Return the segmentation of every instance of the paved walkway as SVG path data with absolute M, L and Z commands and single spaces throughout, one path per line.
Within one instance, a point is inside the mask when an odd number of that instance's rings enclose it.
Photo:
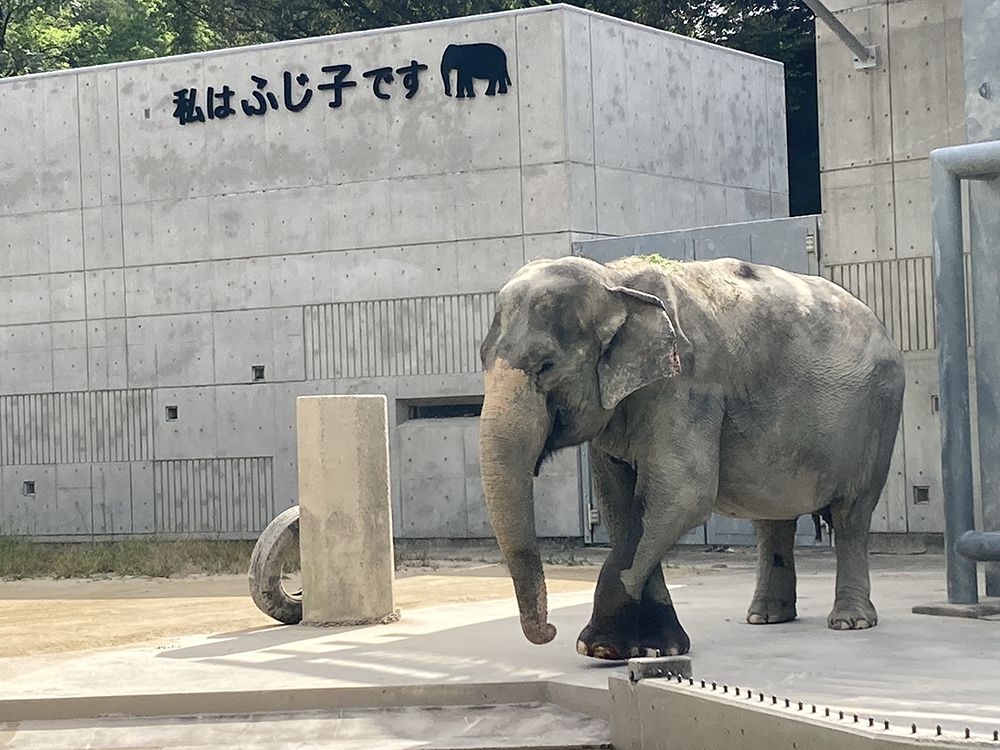
M 334 701 L 334 707 L 435 703 L 474 703 L 505 695 L 512 700 L 545 701 L 545 695 L 531 692 L 530 686 L 544 683 L 572 699 L 561 703 L 595 715 L 609 674 L 625 672 L 624 665 L 588 660 L 575 654 L 575 637 L 590 615 L 590 593 L 580 590 L 550 596 L 551 619 L 560 631 L 552 644 L 534 647 L 521 636 L 513 600 L 451 604 L 404 611 L 402 621 L 393 625 L 329 630 L 284 626 L 175 639 L 161 643 L 61 657 L 27 657 L 1 664 L 0 711 L 38 710 L 42 699 L 64 698 L 66 702 L 48 704 L 55 710 L 82 710 L 79 696 L 103 696 L 127 712 L 130 700 L 166 710 L 171 704 L 207 712 L 236 710 L 227 700 L 242 696 L 252 710 L 270 695 L 310 695 L 309 701 Z M 799 556 L 799 620 L 782 625 L 750 626 L 743 620 L 753 587 L 753 573 L 746 556 L 734 556 L 730 566 L 710 574 L 691 573 L 672 581 L 679 615 L 691 636 L 694 676 L 832 709 L 928 730 L 940 723 L 951 734 L 968 727 L 981 738 L 1000 726 L 1000 622 L 928 617 L 910 613 L 912 605 L 945 599 L 943 556 L 873 556 L 873 599 L 881 615 L 878 628 L 861 632 L 832 632 L 824 626 L 833 595 L 834 561 L 829 551 L 811 551 Z M 604 741 L 599 733 L 575 740 L 581 746 Z M 24 739 L 31 726 L 25 722 L 19 731 Z

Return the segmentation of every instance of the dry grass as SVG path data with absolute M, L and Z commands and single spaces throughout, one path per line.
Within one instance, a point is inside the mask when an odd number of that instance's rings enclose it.
M 97 577 L 106 575 L 164 577 L 189 573 L 233 574 L 246 572 L 254 542 L 246 540 L 161 540 L 151 537 L 128 538 L 120 541 L 71 543 L 39 543 L 20 537 L 0 536 L 0 579 Z

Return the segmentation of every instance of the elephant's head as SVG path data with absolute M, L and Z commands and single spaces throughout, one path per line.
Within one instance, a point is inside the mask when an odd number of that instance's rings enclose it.
M 496 315 L 481 348 L 485 379 L 485 396 L 480 423 L 480 454 L 483 483 L 491 522 L 514 582 L 523 631 L 531 643 L 546 643 L 555 636 L 555 628 L 547 622 L 546 587 L 534 528 L 533 481 L 543 461 L 556 449 L 582 443 L 599 435 L 607 425 L 617 405 L 633 391 L 679 372 L 678 343 L 685 344 L 659 297 L 623 286 L 614 270 L 582 258 L 535 261 L 523 267 L 499 293 Z

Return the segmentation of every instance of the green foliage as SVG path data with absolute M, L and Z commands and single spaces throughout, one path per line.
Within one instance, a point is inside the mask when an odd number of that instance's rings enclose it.
M 108 575 L 162 577 L 188 573 L 231 574 L 246 573 L 254 541 L 195 540 L 161 540 L 143 537 L 130 537 L 121 541 L 73 543 L 40 543 L 13 536 L 0 536 L 0 579 L 93 577 Z
M 210 28 L 205 21 L 192 15 L 173 0 L 76 0 L 59 2 L 54 0 L 28 4 L 16 0 L 12 5 L 0 5 L 0 77 L 155 57 L 211 49 L 225 45 L 226 40 Z
M 670 266 L 679 263 L 677 260 L 664 258 L 657 253 L 644 255 L 644 254 L 637 255 L 637 257 L 644 261 L 657 265 L 666 266 Z

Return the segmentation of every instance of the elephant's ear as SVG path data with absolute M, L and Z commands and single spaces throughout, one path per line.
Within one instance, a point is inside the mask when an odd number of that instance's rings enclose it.
M 610 316 L 607 327 L 602 333 L 603 353 L 597 365 L 602 407 L 611 410 L 623 399 L 636 390 L 655 381 L 678 374 L 681 370 L 682 359 L 687 366 L 693 361 L 692 345 L 671 319 L 662 301 L 655 296 L 634 289 L 620 287 L 606 287 L 611 295 L 619 298 L 620 306 L 613 304 L 614 313 Z

